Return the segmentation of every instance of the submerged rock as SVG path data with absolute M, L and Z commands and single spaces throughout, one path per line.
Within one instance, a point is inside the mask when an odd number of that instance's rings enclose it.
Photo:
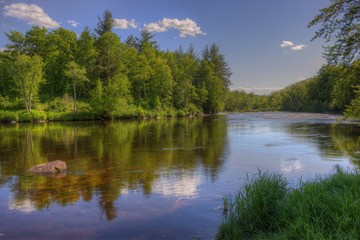
M 28 170 L 29 172 L 38 173 L 48 174 L 50 173 L 52 174 L 63 173 L 66 171 L 67 167 L 66 163 L 64 161 L 58 160 L 54 160 L 56 161 L 53 161 L 37 165 L 33 167 Z

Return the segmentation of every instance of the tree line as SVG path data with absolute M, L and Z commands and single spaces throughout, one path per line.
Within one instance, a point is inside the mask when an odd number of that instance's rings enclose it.
M 226 102 L 226 110 L 231 111 L 283 111 L 306 112 L 329 113 L 338 113 L 343 114 L 349 118 L 360 118 L 360 59 L 349 65 L 326 65 L 321 68 L 316 76 L 297 82 L 271 94 L 261 96 L 251 93 L 247 93 L 243 91 L 233 91 L 229 93 Z
M 293 84 L 279 91 L 273 93 L 268 96 L 258 96 L 237 91 L 230 93 L 226 104 L 227 111 L 252 110 L 271 110 L 311 112 L 326 112 L 343 113 L 346 117 L 360 119 L 360 31 L 359 27 L 360 17 L 360 2 L 355 0 L 330 0 L 331 4 L 327 7 L 320 9 L 320 13 L 309 23 L 309 27 L 316 26 L 320 26 L 316 32 L 313 39 L 319 38 L 323 38 L 327 41 L 333 41 L 332 45 L 325 47 L 324 55 L 328 63 L 322 67 L 316 76 Z
M 175 51 L 161 51 L 152 33 L 143 30 L 138 38 L 131 34 L 124 42 L 112 31 L 115 21 L 108 10 L 99 18 L 97 26 L 93 31 L 87 26 L 78 37 L 74 31 L 59 28 L 50 32 L 45 28 L 34 26 L 24 34 L 17 31 L 6 33 L 10 43 L 6 45 L 6 50 L 0 53 L 0 110 L 15 110 L 24 109 L 28 112 L 35 110 L 50 112 L 73 111 L 83 111 L 92 112 L 100 115 L 104 118 L 110 118 L 114 116 L 145 115 L 154 112 L 161 115 L 209 113 L 216 113 L 223 110 L 225 106 L 225 97 L 229 89 L 231 70 L 217 44 L 206 46 L 199 58 L 191 44 L 185 52 L 181 46 Z

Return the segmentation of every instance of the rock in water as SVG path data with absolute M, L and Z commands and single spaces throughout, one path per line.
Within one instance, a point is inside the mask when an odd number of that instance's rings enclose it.
M 66 163 L 64 161 L 58 160 L 54 160 L 56 161 L 53 161 L 37 165 L 33 167 L 28 170 L 29 172 L 40 173 L 62 173 L 66 171 L 67 167 Z

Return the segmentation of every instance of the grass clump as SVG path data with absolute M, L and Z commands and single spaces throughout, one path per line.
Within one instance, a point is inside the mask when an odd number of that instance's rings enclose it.
M 360 176 L 357 171 L 351 172 L 345 172 L 341 169 L 337 167 L 335 173 L 327 177 L 318 176 L 314 181 L 308 182 L 301 182 L 298 188 L 290 187 L 285 178 L 280 174 L 258 173 L 253 179 L 248 181 L 240 191 L 234 198 L 228 197 L 224 199 L 224 214 L 223 221 L 218 230 L 217 239 L 359 239 L 360 235 Z

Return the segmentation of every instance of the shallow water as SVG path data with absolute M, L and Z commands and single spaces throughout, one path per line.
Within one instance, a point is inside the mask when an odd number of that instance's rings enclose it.
M 334 115 L 281 113 L 243 113 L 211 118 L 173 119 L 146 121 L 131 121 L 72 123 L 56 123 L 29 125 L 0 125 L 0 239 L 18 238 L 37 239 L 110 239 L 190 239 L 194 237 L 213 238 L 222 216 L 222 197 L 235 193 L 246 180 L 247 175 L 251 176 L 259 170 L 283 173 L 295 185 L 301 180 L 313 179 L 318 174 L 329 174 L 336 164 L 346 169 L 358 168 L 360 159 L 360 128 L 356 125 L 339 123 L 339 117 Z M 68 168 L 67 176 L 45 177 L 26 172 L 31 166 L 56 159 L 66 161 Z

